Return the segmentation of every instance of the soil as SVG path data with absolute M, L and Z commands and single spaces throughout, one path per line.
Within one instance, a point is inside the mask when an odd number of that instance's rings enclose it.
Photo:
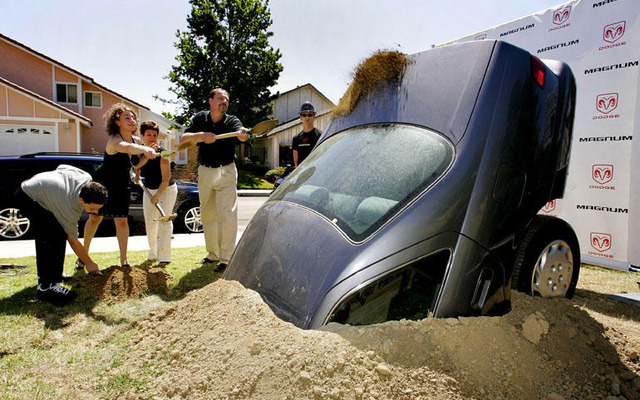
M 105 301 L 109 303 L 130 299 L 139 298 L 151 294 L 165 294 L 168 289 L 168 281 L 172 278 L 171 274 L 160 268 L 156 268 L 150 267 L 151 263 L 147 265 L 142 264 L 142 268 L 124 268 L 120 266 L 112 266 L 101 270 L 102 276 L 91 276 L 87 275 L 83 278 L 76 278 L 74 281 L 74 288 L 78 290 L 80 300 L 89 297 Z
M 602 278 L 584 269 L 574 300 L 558 299 L 548 300 L 512 293 L 512 311 L 501 317 L 407 320 L 360 327 L 330 325 L 320 330 L 302 330 L 277 318 L 257 294 L 232 281 L 219 280 L 154 313 L 138 325 L 138 331 L 131 340 L 131 352 L 125 364 L 111 371 L 114 375 L 127 374 L 133 378 L 147 380 L 150 392 L 129 391 L 123 398 L 130 399 L 332 399 L 582 399 L 629 400 L 640 399 L 640 308 L 608 297 L 604 293 L 620 293 L 620 287 L 602 285 Z M 110 294 L 109 283 L 123 278 L 115 270 L 104 287 Z M 637 291 L 628 285 L 622 291 Z

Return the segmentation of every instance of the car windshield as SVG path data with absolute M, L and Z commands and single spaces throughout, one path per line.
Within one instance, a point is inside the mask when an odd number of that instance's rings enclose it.
M 361 241 L 373 233 L 413 198 L 438 179 L 450 165 L 453 155 L 453 146 L 442 136 L 432 131 L 414 126 L 395 124 L 378 124 L 350 128 L 331 137 L 319 144 L 302 164 L 291 174 L 271 197 L 269 201 L 284 201 L 296 203 L 312 209 L 326 217 L 354 241 Z

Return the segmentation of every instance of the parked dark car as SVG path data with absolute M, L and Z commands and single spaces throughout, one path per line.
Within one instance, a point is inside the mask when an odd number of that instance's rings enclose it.
M 0 193 L 0 239 L 24 239 L 29 238 L 30 220 L 20 212 L 20 204 L 16 204 L 13 196 L 21 182 L 40 172 L 54 170 L 61 164 L 66 164 L 75 166 L 88 172 L 93 176 L 102 163 L 104 158 L 101 154 L 83 153 L 66 153 L 44 152 L 15 156 L 0 156 L 0 185 L 3 189 Z M 174 224 L 174 230 L 195 233 L 203 231 L 200 216 L 197 183 L 178 181 L 178 196 L 173 212 L 178 214 Z M 132 183 L 130 214 L 130 223 L 132 227 L 139 227 L 144 231 L 144 219 L 142 205 L 142 190 L 139 186 Z M 102 223 L 97 234 L 113 234 L 113 224 Z M 80 234 L 82 234 L 82 225 L 86 219 L 86 213 L 81 220 Z
M 536 215 L 547 202 L 563 196 L 569 158 L 575 99 L 575 81 L 567 64 L 556 61 L 542 61 L 522 49 L 501 41 L 486 40 L 446 46 L 409 56 L 397 80 L 381 84 L 363 96 L 350 113 L 332 119 L 310 156 L 290 175 L 255 214 L 240 241 L 224 276 L 258 292 L 277 316 L 302 328 L 316 328 L 331 322 L 359 325 L 407 318 L 500 315 L 510 310 L 511 288 L 542 297 L 572 297 L 578 279 L 580 263 L 578 241 L 570 225 L 560 219 Z

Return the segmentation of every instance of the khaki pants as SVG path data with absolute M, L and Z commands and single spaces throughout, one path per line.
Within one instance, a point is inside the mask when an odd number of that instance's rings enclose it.
M 147 258 L 151 260 L 155 259 L 161 262 L 171 262 L 171 239 L 173 231 L 173 225 L 172 221 L 164 222 L 157 221 L 161 216 L 159 211 L 151 201 L 149 196 L 144 190 L 143 199 L 143 208 L 145 220 L 145 226 L 150 250 Z M 158 203 L 162 208 L 166 215 L 171 215 L 175 204 L 178 192 L 177 185 L 174 184 L 167 187 L 160 196 Z M 152 195 L 156 195 L 157 189 L 149 189 Z
M 200 165 L 198 169 L 198 185 L 201 214 L 201 218 L 203 226 L 206 248 L 208 252 L 207 258 L 211 260 L 218 260 L 222 263 L 228 263 L 234 251 L 237 233 L 237 172 L 235 162 L 224 166 L 216 168 L 211 168 Z

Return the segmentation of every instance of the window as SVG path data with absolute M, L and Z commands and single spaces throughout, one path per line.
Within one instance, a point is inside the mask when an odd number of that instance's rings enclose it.
M 73 84 L 60 84 L 56 84 L 57 102 L 64 103 L 70 103 L 74 104 L 78 103 L 77 90 L 77 85 Z
M 33 135 L 53 135 L 53 129 L 48 127 L 27 127 L 9 126 L 7 127 L 3 127 L 0 129 L 0 133 L 6 134 Z
M 392 217 L 411 200 L 437 180 L 446 171 L 453 159 L 453 146 L 438 133 L 412 126 L 393 124 L 381 124 L 355 127 L 330 137 L 313 150 L 308 158 L 291 174 L 271 197 L 269 201 L 288 201 L 308 207 L 325 216 L 354 241 L 362 241 Z
M 428 317 L 433 310 L 444 278 L 444 274 L 450 258 L 450 251 L 444 250 L 419 260 L 381 277 L 350 295 L 339 303 L 330 315 L 327 322 L 334 322 L 352 325 L 365 325 L 400 319 L 419 320 Z
M 100 108 L 102 107 L 101 94 L 102 93 L 98 92 L 85 91 L 84 94 L 84 105 L 87 107 L 91 107 Z

